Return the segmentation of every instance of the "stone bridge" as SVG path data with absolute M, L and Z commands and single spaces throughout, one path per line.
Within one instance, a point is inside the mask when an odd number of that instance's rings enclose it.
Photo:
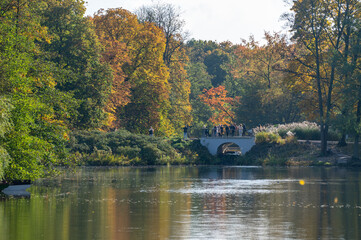
M 239 146 L 238 151 L 240 151 L 242 155 L 243 154 L 244 154 L 252 148 L 255 144 L 255 137 L 243 136 L 241 137 L 227 137 L 229 138 L 223 137 L 204 137 L 200 138 L 200 141 L 202 145 L 208 148 L 209 152 L 213 155 L 221 154 L 225 154 L 226 152 L 227 151 L 231 152 L 235 152 L 234 144 L 235 145 Z M 233 146 L 232 149 L 228 146 Z M 227 150 L 228 147 L 230 150 Z

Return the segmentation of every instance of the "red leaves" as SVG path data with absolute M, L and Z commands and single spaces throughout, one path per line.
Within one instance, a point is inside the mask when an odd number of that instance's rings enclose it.
M 221 85 L 221 86 L 207 90 L 205 89 L 203 90 L 204 94 L 200 95 L 199 96 L 201 100 L 202 101 L 207 105 L 211 107 L 214 111 L 212 116 L 209 120 L 214 124 L 232 124 L 234 121 L 235 114 L 233 110 L 232 109 L 234 103 L 238 101 L 238 99 L 236 98 L 227 97 L 227 90 L 225 90 L 225 87 Z

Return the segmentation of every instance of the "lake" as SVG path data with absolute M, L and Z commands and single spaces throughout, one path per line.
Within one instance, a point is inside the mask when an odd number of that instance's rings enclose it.
M 284 239 L 361 239 L 361 171 L 344 168 L 272 168 L 250 167 L 164 167 L 128 168 L 80 168 L 76 173 L 70 172 L 55 178 L 38 180 L 30 187 L 31 198 L 8 198 L 0 200 L 0 228 L 2 240 L 72 240 L 95 239 L 103 240 L 128 239 Z

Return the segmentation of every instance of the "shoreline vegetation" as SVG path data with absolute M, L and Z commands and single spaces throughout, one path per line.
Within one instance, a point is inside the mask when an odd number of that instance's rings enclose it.
M 75 169 L 80 166 L 152 166 L 187 165 L 191 166 L 212 165 L 264 166 L 277 166 L 281 167 L 298 166 L 345 166 L 360 167 L 359 162 L 352 159 L 353 144 L 350 143 L 342 147 L 337 144 L 340 137 L 337 132 L 330 131 L 330 142 L 327 156 L 320 156 L 320 131 L 317 124 L 306 122 L 298 123 L 264 126 L 252 129 L 256 143 L 250 151 L 241 155 L 220 155 L 214 156 L 210 154 L 207 148 L 201 145 L 200 140 L 196 138 L 185 140 L 179 137 L 170 138 L 135 134 L 123 129 L 110 132 L 96 130 L 92 131 L 75 131 L 70 134 L 66 146 L 67 156 L 55 164 L 53 168 Z M 22 184 L 29 184 L 30 180 L 4 180 L 0 185 L 4 186 Z M 200 129 L 193 129 L 191 134 L 198 134 Z M 47 176 L 55 175 L 57 171 L 53 169 Z
M 131 133 L 125 130 L 119 130 L 112 132 L 90 131 L 78 131 L 73 133 L 70 137 L 68 148 L 71 154 L 67 160 L 66 164 L 82 166 L 136 166 L 159 165 L 245 165 L 268 166 L 338 166 L 357 165 L 357 162 L 352 162 L 350 157 L 352 150 L 351 145 L 340 147 L 337 145 L 337 141 L 340 137 L 338 133 L 330 131 L 330 139 L 334 141 L 329 143 L 328 156 L 320 156 L 320 151 L 319 130 L 316 124 L 307 122 L 281 125 L 274 125 L 266 127 L 261 127 L 254 129 L 256 145 L 250 151 L 243 155 L 235 156 L 222 155 L 212 156 L 205 147 L 201 145 L 199 139 L 189 140 L 186 141 L 180 138 L 151 137 L 146 135 L 139 135 Z

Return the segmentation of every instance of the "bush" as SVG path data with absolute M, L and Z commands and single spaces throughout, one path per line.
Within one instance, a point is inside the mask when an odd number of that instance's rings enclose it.
M 210 164 L 214 158 L 205 147 L 202 146 L 199 141 L 184 141 L 179 138 L 170 140 L 161 138 L 153 137 L 146 135 L 137 135 L 124 130 L 118 130 L 118 131 L 106 133 L 107 132 L 93 131 L 89 132 L 83 131 L 72 132 L 71 139 L 67 145 L 72 155 L 67 161 L 77 165 L 83 164 L 94 165 L 145 165 L 156 165 L 179 164 L 193 163 Z
M 115 154 L 122 155 L 127 157 L 131 159 L 140 156 L 141 149 L 139 147 L 135 146 L 134 147 L 128 146 L 120 146 L 116 148 L 116 150 Z
M 281 136 L 276 133 L 268 132 L 260 132 L 256 134 L 255 139 L 256 144 L 265 143 L 282 143 L 282 139 Z
M 304 121 L 305 122 L 297 123 L 282 124 L 276 125 L 272 125 L 264 127 L 258 127 L 252 130 L 254 131 L 256 135 L 261 132 L 263 132 L 278 133 L 282 138 L 286 138 L 287 137 L 287 133 L 291 132 L 297 139 L 304 140 L 320 140 L 320 128 L 316 123 Z M 329 132 L 328 136 L 328 140 L 333 141 L 338 141 L 341 137 L 339 133 L 332 129 L 330 129 Z

